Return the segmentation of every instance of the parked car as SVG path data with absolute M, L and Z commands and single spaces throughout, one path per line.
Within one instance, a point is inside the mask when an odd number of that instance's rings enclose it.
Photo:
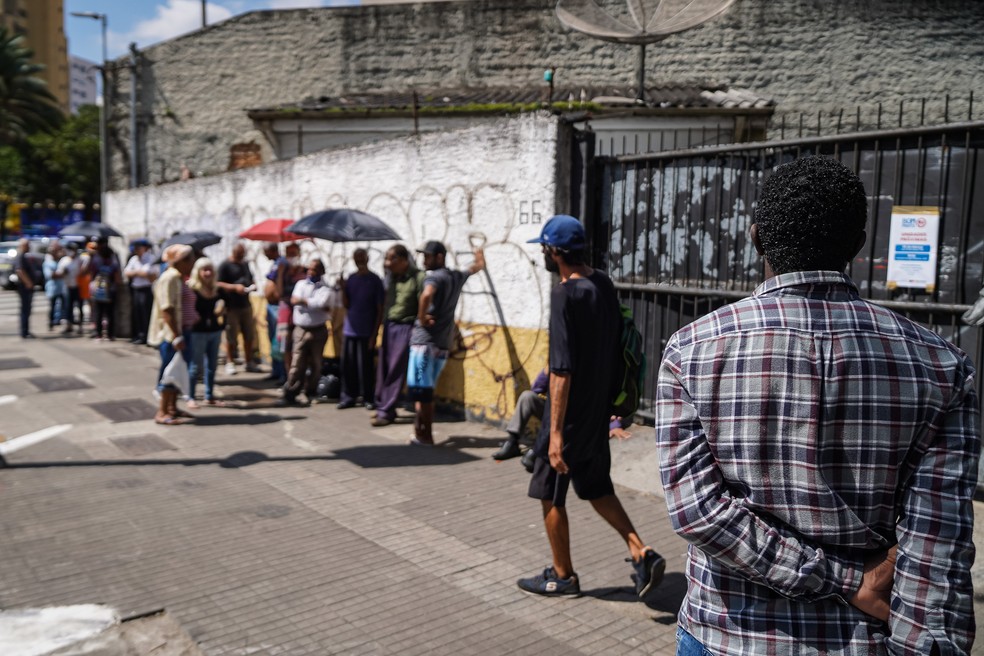
M 9 290 L 16 287 L 16 276 L 13 271 L 13 264 L 17 254 L 18 241 L 5 241 L 0 243 L 0 287 Z M 28 257 L 32 258 L 40 268 L 44 258 L 44 254 L 52 238 L 29 239 L 29 248 Z

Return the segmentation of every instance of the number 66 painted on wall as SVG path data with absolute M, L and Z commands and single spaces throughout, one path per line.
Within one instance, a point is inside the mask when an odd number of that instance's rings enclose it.
M 519 203 L 519 225 L 534 224 L 541 224 L 543 219 L 542 212 L 538 209 L 543 201 L 537 200 L 530 201 L 525 199 Z

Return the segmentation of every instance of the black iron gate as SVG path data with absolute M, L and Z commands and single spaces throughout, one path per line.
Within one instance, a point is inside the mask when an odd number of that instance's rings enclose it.
M 984 373 L 984 353 L 978 328 L 964 324 L 960 317 L 975 302 L 984 281 L 984 167 L 977 166 L 984 143 L 984 122 L 969 122 L 936 127 L 870 132 L 632 156 L 597 158 L 592 166 L 585 214 L 596 219 L 589 227 L 594 264 L 610 274 L 625 302 L 632 306 L 645 339 L 650 365 L 642 417 L 650 416 L 657 367 L 667 339 L 682 326 L 720 306 L 749 295 L 763 278 L 763 267 L 747 236 L 761 182 L 775 166 L 812 153 L 836 157 L 859 174 L 869 195 L 868 243 L 849 269 L 863 296 L 913 318 L 966 351 Z M 886 279 L 891 211 L 894 206 L 931 206 L 940 210 L 939 245 L 935 290 L 919 294 L 907 289 L 890 289 Z

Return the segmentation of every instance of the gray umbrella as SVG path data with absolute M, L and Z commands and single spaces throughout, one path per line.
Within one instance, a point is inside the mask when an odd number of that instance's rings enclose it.
M 171 237 L 165 241 L 161 248 L 162 251 L 172 245 L 177 244 L 190 245 L 195 251 L 200 251 L 209 246 L 217 244 L 222 240 L 222 236 L 210 231 L 189 231 L 179 233 Z
M 352 209 L 341 208 L 318 212 L 305 217 L 287 227 L 286 230 L 296 234 L 338 242 L 379 241 L 398 240 L 402 238 L 379 218 L 361 211 Z
M 87 238 L 102 237 L 122 237 L 121 234 L 110 226 L 102 223 L 89 221 L 79 221 L 63 227 L 59 231 L 59 236 L 79 236 Z

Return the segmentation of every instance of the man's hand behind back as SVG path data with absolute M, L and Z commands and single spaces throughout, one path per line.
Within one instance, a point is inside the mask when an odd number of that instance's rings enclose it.
M 888 622 L 890 611 L 890 598 L 894 580 L 894 576 L 897 546 L 893 546 L 886 552 L 878 554 L 866 560 L 861 585 L 857 593 L 850 599 L 850 603 L 863 612 L 883 621 Z

